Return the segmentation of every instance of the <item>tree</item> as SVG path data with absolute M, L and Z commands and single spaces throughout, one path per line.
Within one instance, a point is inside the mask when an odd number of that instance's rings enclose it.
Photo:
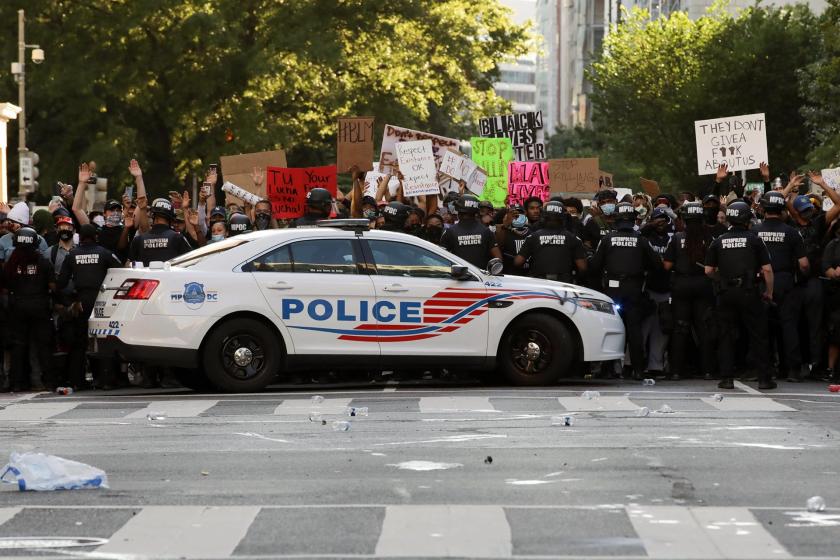
M 593 84 L 594 124 L 627 160 L 639 162 L 645 176 L 659 179 L 666 188 L 677 190 L 696 187 L 710 179 L 696 176 L 696 149 L 693 124 L 695 120 L 764 112 L 767 119 L 769 162 L 775 171 L 789 171 L 803 162 L 808 151 L 806 128 L 799 110 L 801 102 L 796 85 L 796 70 L 814 61 L 816 41 L 812 31 L 817 20 L 806 6 L 779 8 L 751 7 L 732 17 L 722 3 L 718 3 L 703 17 L 691 21 L 683 11 L 651 21 L 646 11 L 636 10 L 606 38 L 602 55 L 592 66 L 590 74 Z
M 26 7 L 28 41 L 37 42 L 47 51 L 47 61 L 38 68 L 29 67 L 29 143 L 42 154 L 42 185 L 70 176 L 81 159 L 96 159 L 101 175 L 127 181 L 126 163 L 131 156 L 141 159 L 151 191 L 159 193 L 178 185 L 180 178 L 223 155 L 283 147 L 292 166 L 332 161 L 337 116 L 358 114 L 375 115 L 378 127 L 388 123 L 424 128 L 435 123 L 435 132 L 454 135 L 470 127 L 478 116 L 503 110 L 507 104 L 493 93 L 492 86 L 500 60 L 527 51 L 527 30 L 511 23 L 508 12 L 495 1 L 478 3 L 467 0 L 410 0 L 390 4 L 372 0 L 310 0 L 302 3 L 271 0 L 133 0 L 121 3 L 112 0 L 13 0 L 0 6 L 4 59 L 14 58 L 15 11 Z M 11 83 L 1 94 L 13 99 Z

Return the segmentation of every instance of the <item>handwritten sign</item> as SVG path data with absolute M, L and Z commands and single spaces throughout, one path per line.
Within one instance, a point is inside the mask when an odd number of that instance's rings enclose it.
M 370 171 L 373 153 L 373 127 L 374 121 L 373 117 L 349 117 L 338 119 L 337 167 L 340 173 L 348 172 L 355 165 L 362 171 Z
M 443 153 L 440 164 L 440 173 L 458 180 L 463 180 L 466 184 L 466 188 L 474 194 L 480 197 L 482 194 L 487 181 L 487 173 L 482 169 L 472 160 L 453 150 L 448 150 Z
M 286 167 L 287 162 L 284 150 L 271 151 L 225 156 L 221 156 L 220 160 L 223 179 L 254 193 L 262 199 L 267 198 L 265 183 L 259 188 L 253 187 L 253 181 L 251 177 L 254 167 L 265 169 L 270 166 L 279 167 Z
M 599 190 L 608 189 L 614 189 L 613 178 L 613 174 L 602 171 L 599 171 Z
M 544 202 L 548 201 L 550 197 L 549 164 L 542 162 L 523 162 L 515 161 L 509 163 L 509 204 L 524 204 L 525 200 L 533 196 L 537 196 Z
M 596 193 L 599 189 L 600 175 L 598 158 L 569 158 L 549 160 L 549 172 L 551 191 L 555 193 Z
M 424 140 L 399 142 L 395 145 L 400 170 L 403 176 L 403 192 L 405 196 L 437 195 L 439 191 L 432 140 Z
M 497 208 L 504 207 L 508 192 L 508 165 L 513 159 L 513 149 L 509 138 L 487 138 L 473 137 L 470 142 L 472 149 L 472 160 L 487 173 L 487 179 L 480 199 L 489 201 Z
M 729 171 L 747 170 L 759 168 L 760 162 L 768 162 L 765 113 L 695 121 L 696 144 L 698 165 L 698 175 L 714 174 L 720 164 L 727 163 Z
M 309 191 L 318 187 L 328 189 L 334 198 L 337 193 L 337 169 L 335 165 L 318 167 L 302 168 L 269 167 L 266 172 L 266 182 L 269 200 L 271 201 L 273 214 L 276 219 L 288 219 L 303 216 L 305 209 L 306 196 Z
M 431 140 L 436 164 L 442 158 L 443 152 L 450 148 L 457 149 L 460 143 L 457 139 L 449 138 L 414 130 L 390 125 L 386 125 L 384 131 L 381 149 L 379 168 L 379 172 L 386 173 L 392 171 L 392 164 L 396 162 L 397 158 L 396 149 L 396 144 L 400 142 L 422 140 Z
M 658 196 L 661 192 L 660 186 L 657 181 L 652 180 L 640 177 L 640 185 L 644 192 L 648 195 L 654 197 Z
M 514 156 L 517 161 L 545 160 L 545 146 L 541 135 L 543 126 L 542 111 L 531 111 L 484 118 L 479 119 L 479 132 L 482 137 L 506 137 L 511 139 Z

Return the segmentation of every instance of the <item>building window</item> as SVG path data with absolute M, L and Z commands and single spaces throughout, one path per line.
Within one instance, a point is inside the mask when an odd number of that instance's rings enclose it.
M 514 84 L 535 84 L 535 72 L 511 71 L 501 71 L 499 82 Z
M 514 103 L 530 105 L 535 104 L 535 92 L 531 91 L 514 91 L 500 90 L 502 91 L 497 91 L 498 95 L 503 98 Z

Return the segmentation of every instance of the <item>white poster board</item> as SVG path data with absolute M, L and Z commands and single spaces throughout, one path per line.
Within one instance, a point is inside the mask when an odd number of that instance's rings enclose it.
M 727 163 L 729 171 L 739 171 L 759 168 L 761 162 L 768 162 L 765 113 L 755 114 L 695 121 L 695 128 L 698 168 L 698 175 L 708 175 L 715 174 L 720 164 Z
M 456 139 L 444 137 L 420 131 L 413 130 L 391 125 L 386 125 L 384 130 L 381 148 L 380 159 L 378 171 L 383 172 L 387 172 L 391 170 L 391 165 L 396 158 L 396 144 L 400 142 L 422 140 L 430 140 L 433 145 L 433 149 L 436 159 L 439 159 L 447 149 L 458 149 L 460 142 Z
M 404 196 L 438 195 L 439 191 L 432 140 L 417 140 L 400 142 L 396 143 L 395 148 L 400 170 L 403 176 L 403 192 Z
M 481 197 L 487 180 L 487 174 L 475 162 L 458 152 L 447 150 L 442 155 L 440 167 L 440 173 L 456 179 L 465 181 L 467 189 L 477 196 Z

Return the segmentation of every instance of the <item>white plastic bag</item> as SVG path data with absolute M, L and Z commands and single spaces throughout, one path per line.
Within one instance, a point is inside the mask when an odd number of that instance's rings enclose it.
M 107 476 L 105 472 L 89 465 L 55 456 L 38 453 L 27 452 L 22 454 L 11 452 L 10 461 L 3 469 L 0 479 L 3 483 L 17 483 L 20 491 L 32 490 L 39 491 L 81 489 L 92 488 L 109 488 Z

